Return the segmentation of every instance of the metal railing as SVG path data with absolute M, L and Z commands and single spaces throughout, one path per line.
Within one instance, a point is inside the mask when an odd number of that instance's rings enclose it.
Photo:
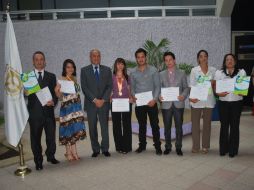
M 134 18 L 139 18 L 140 16 L 140 11 L 161 11 L 161 17 L 167 17 L 166 11 L 171 10 L 188 11 L 188 16 L 193 16 L 193 10 L 209 10 L 214 11 L 214 15 L 212 16 L 216 16 L 216 5 L 201 5 L 199 6 L 158 6 L 136 7 L 115 7 L 93 8 L 87 8 L 65 9 L 58 9 L 36 10 L 29 10 L 15 11 L 11 11 L 10 14 L 13 17 L 18 17 L 28 21 L 30 20 L 30 16 L 31 14 L 35 15 L 38 14 L 42 15 L 49 14 L 51 15 L 51 19 L 56 20 L 58 19 L 58 14 L 67 13 L 79 13 L 79 18 L 84 20 L 86 13 L 92 12 L 105 13 L 106 13 L 106 18 L 111 19 L 109 18 L 113 18 L 112 15 L 115 11 L 130 11 L 134 13 L 133 19 Z M 4 20 L 5 14 L 5 12 L 0 12 L 0 17 L 4 18 L 1 20 Z

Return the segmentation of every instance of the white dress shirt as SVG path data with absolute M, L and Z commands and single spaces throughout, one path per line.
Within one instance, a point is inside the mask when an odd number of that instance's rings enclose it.
M 191 70 L 190 79 L 190 87 L 195 86 L 198 84 L 199 84 L 199 80 L 202 76 L 203 79 L 204 77 L 206 81 L 210 82 L 215 79 L 214 78 L 216 70 L 216 68 L 209 66 L 208 67 L 208 71 L 205 75 L 202 71 L 200 66 L 196 66 Z M 191 106 L 194 108 L 214 108 L 215 104 L 215 98 L 213 93 L 212 88 L 210 88 L 208 97 L 206 101 L 199 101 L 196 103 L 190 102 Z
M 41 72 L 42 80 L 44 76 L 44 69 L 40 71 L 36 69 L 34 69 L 36 77 L 37 77 L 38 80 L 39 76 L 39 72 Z
M 229 92 L 229 94 L 228 94 L 224 97 L 219 97 L 219 100 L 223 101 L 227 101 L 229 102 L 234 101 L 238 101 L 243 99 L 243 97 L 235 94 L 233 92 Z M 223 71 L 224 70 L 218 70 L 217 72 L 216 70 L 215 76 L 215 80 L 218 80 L 229 79 L 230 77 L 226 75 Z M 239 70 L 238 74 L 233 78 L 236 78 L 238 76 L 246 76 L 246 72 L 242 69 L 240 70 Z M 228 70 L 227 73 L 228 75 Z
M 94 73 L 95 73 L 96 69 L 95 67 L 97 67 L 97 70 L 100 75 L 100 71 L 99 67 L 100 69 L 100 64 L 94 65 L 96 64 L 92 64 Z

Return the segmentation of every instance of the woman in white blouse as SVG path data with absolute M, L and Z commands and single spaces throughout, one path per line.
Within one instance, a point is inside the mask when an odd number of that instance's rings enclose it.
M 200 150 L 200 120 L 203 116 L 203 121 L 202 144 L 202 153 L 208 153 L 210 146 L 211 123 L 212 111 L 215 104 L 215 100 L 212 88 L 212 86 L 214 83 L 214 77 L 216 70 L 215 68 L 208 65 L 208 52 L 205 50 L 200 50 L 197 55 L 197 60 L 199 65 L 195 67 L 191 70 L 190 79 L 190 87 L 198 85 L 207 85 L 209 89 L 208 97 L 206 101 L 201 101 L 197 99 L 191 98 L 190 97 L 191 109 L 192 132 L 192 139 L 193 143 L 192 150 L 193 153 L 198 153 Z
M 242 101 L 243 97 L 241 95 L 237 95 L 232 92 L 223 92 L 221 93 L 216 93 L 219 97 L 219 113 L 221 126 L 220 131 L 220 136 L 219 145 L 220 155 L 225 156 L 229 152 L 229 157 L 233 157 L 238 154 L 239 142 L 239 129 L 240 119 L 242 108 Z M 232 54 L 226 54 L 224 57 L 222 69 L 217 71 L 215 75 L 215 80 L 219 80 L 231 78 L 235 78 L 239 76 L 246 76 L 246 72 L 242 69 L 238 69 L 236 66 L 236 57 Z M 230 128 L 230 133 L 229 131 Z

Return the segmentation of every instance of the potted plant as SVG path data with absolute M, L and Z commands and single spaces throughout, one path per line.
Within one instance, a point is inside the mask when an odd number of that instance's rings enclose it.
M 163 38 L 157 45 L 151 40 L 146 40 L 143 46 L 143 47 L 147 52 L 147 63 L 157 68 L 159 72 L 164 70 L 166 69 L 166 65 L 164 64 L 163 57 L 164 52 L 169 51 L 169 46 L 170 42 L 167 38 Z M 193 66 L 189 64 L 185 63 L 176 64 L 178 65 L 176 66 L 181 70 L 182 70 L 187 74 L 185 75 L 189 75 Z M 133 68 L 137 66 L 136 62 L 134 61 L 126 60 L 127 68 Z

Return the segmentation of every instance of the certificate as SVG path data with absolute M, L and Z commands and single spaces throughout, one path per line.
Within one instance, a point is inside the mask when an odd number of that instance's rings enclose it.
M 169 87 L 167 88 L 161 88 L 161 95 L 163 99 L 162 101 L 180 101 L 178 100 L 179 92 L 179 87 Z
M 135 94 L 136 99 L 137 98 L 136 102 L 136 106 L 140 106 L 147 105 L 152 99 L 153 101 L 153 98 L 152 91 L 148 91 L 148 92 L 139 93 Z
M 235 84 L 234 94 L 240 94 L 242 95 L 247 96 L 249 87 L 250 80 L 250 76 L 237 76 Z
M 191 89 L 189 98 L 201 100 L 199 101 L 206 101 L 208 96 L 209 88 L 207 85 L 198 85 L 196 86 L 192 86 Z
M 37 78 L 34 71 L 32 71 L 28 73 L 22 73 L 20 76 L 22 82 L 25 90 L 27 91 L 27 95 L 29 95 L 37 92 L 41 89 L 38 82 Z
M 77 93 L 76 92 L 75 88 L 74 83 L 73 81 L 63 80 L 58 80 L 58 82 L 61 86 L 61 87 L 60 91 L 64 93 L 73 94 Z
M 42 89 L 36 93 L 37 98 L 38 98 L 42 105 L 43 106 L 44 106 L 48 103 L 47 102 L 52 100 L 53 99 L 48 87 L 46 87 Z
M 112 112 L 129 112 L 130 110 L 129 99 L 127 98 L 118 98 L 116 99 L 112 99 Z
M 212 77 L 210 76 L 205 76 L 199 75 L 197 78 L 197 83 L 198 85 L 202 85 L 208 87 L 209 89 L 208 93 L 209 95 L 212 94 L 212 88 L 211 83 Z
M 217 80 L 216 83 L 216 93 L 229 92 L 233 92 L 235 88 L 235 78 L 231 78 L 233 79 L 229 79 Z

